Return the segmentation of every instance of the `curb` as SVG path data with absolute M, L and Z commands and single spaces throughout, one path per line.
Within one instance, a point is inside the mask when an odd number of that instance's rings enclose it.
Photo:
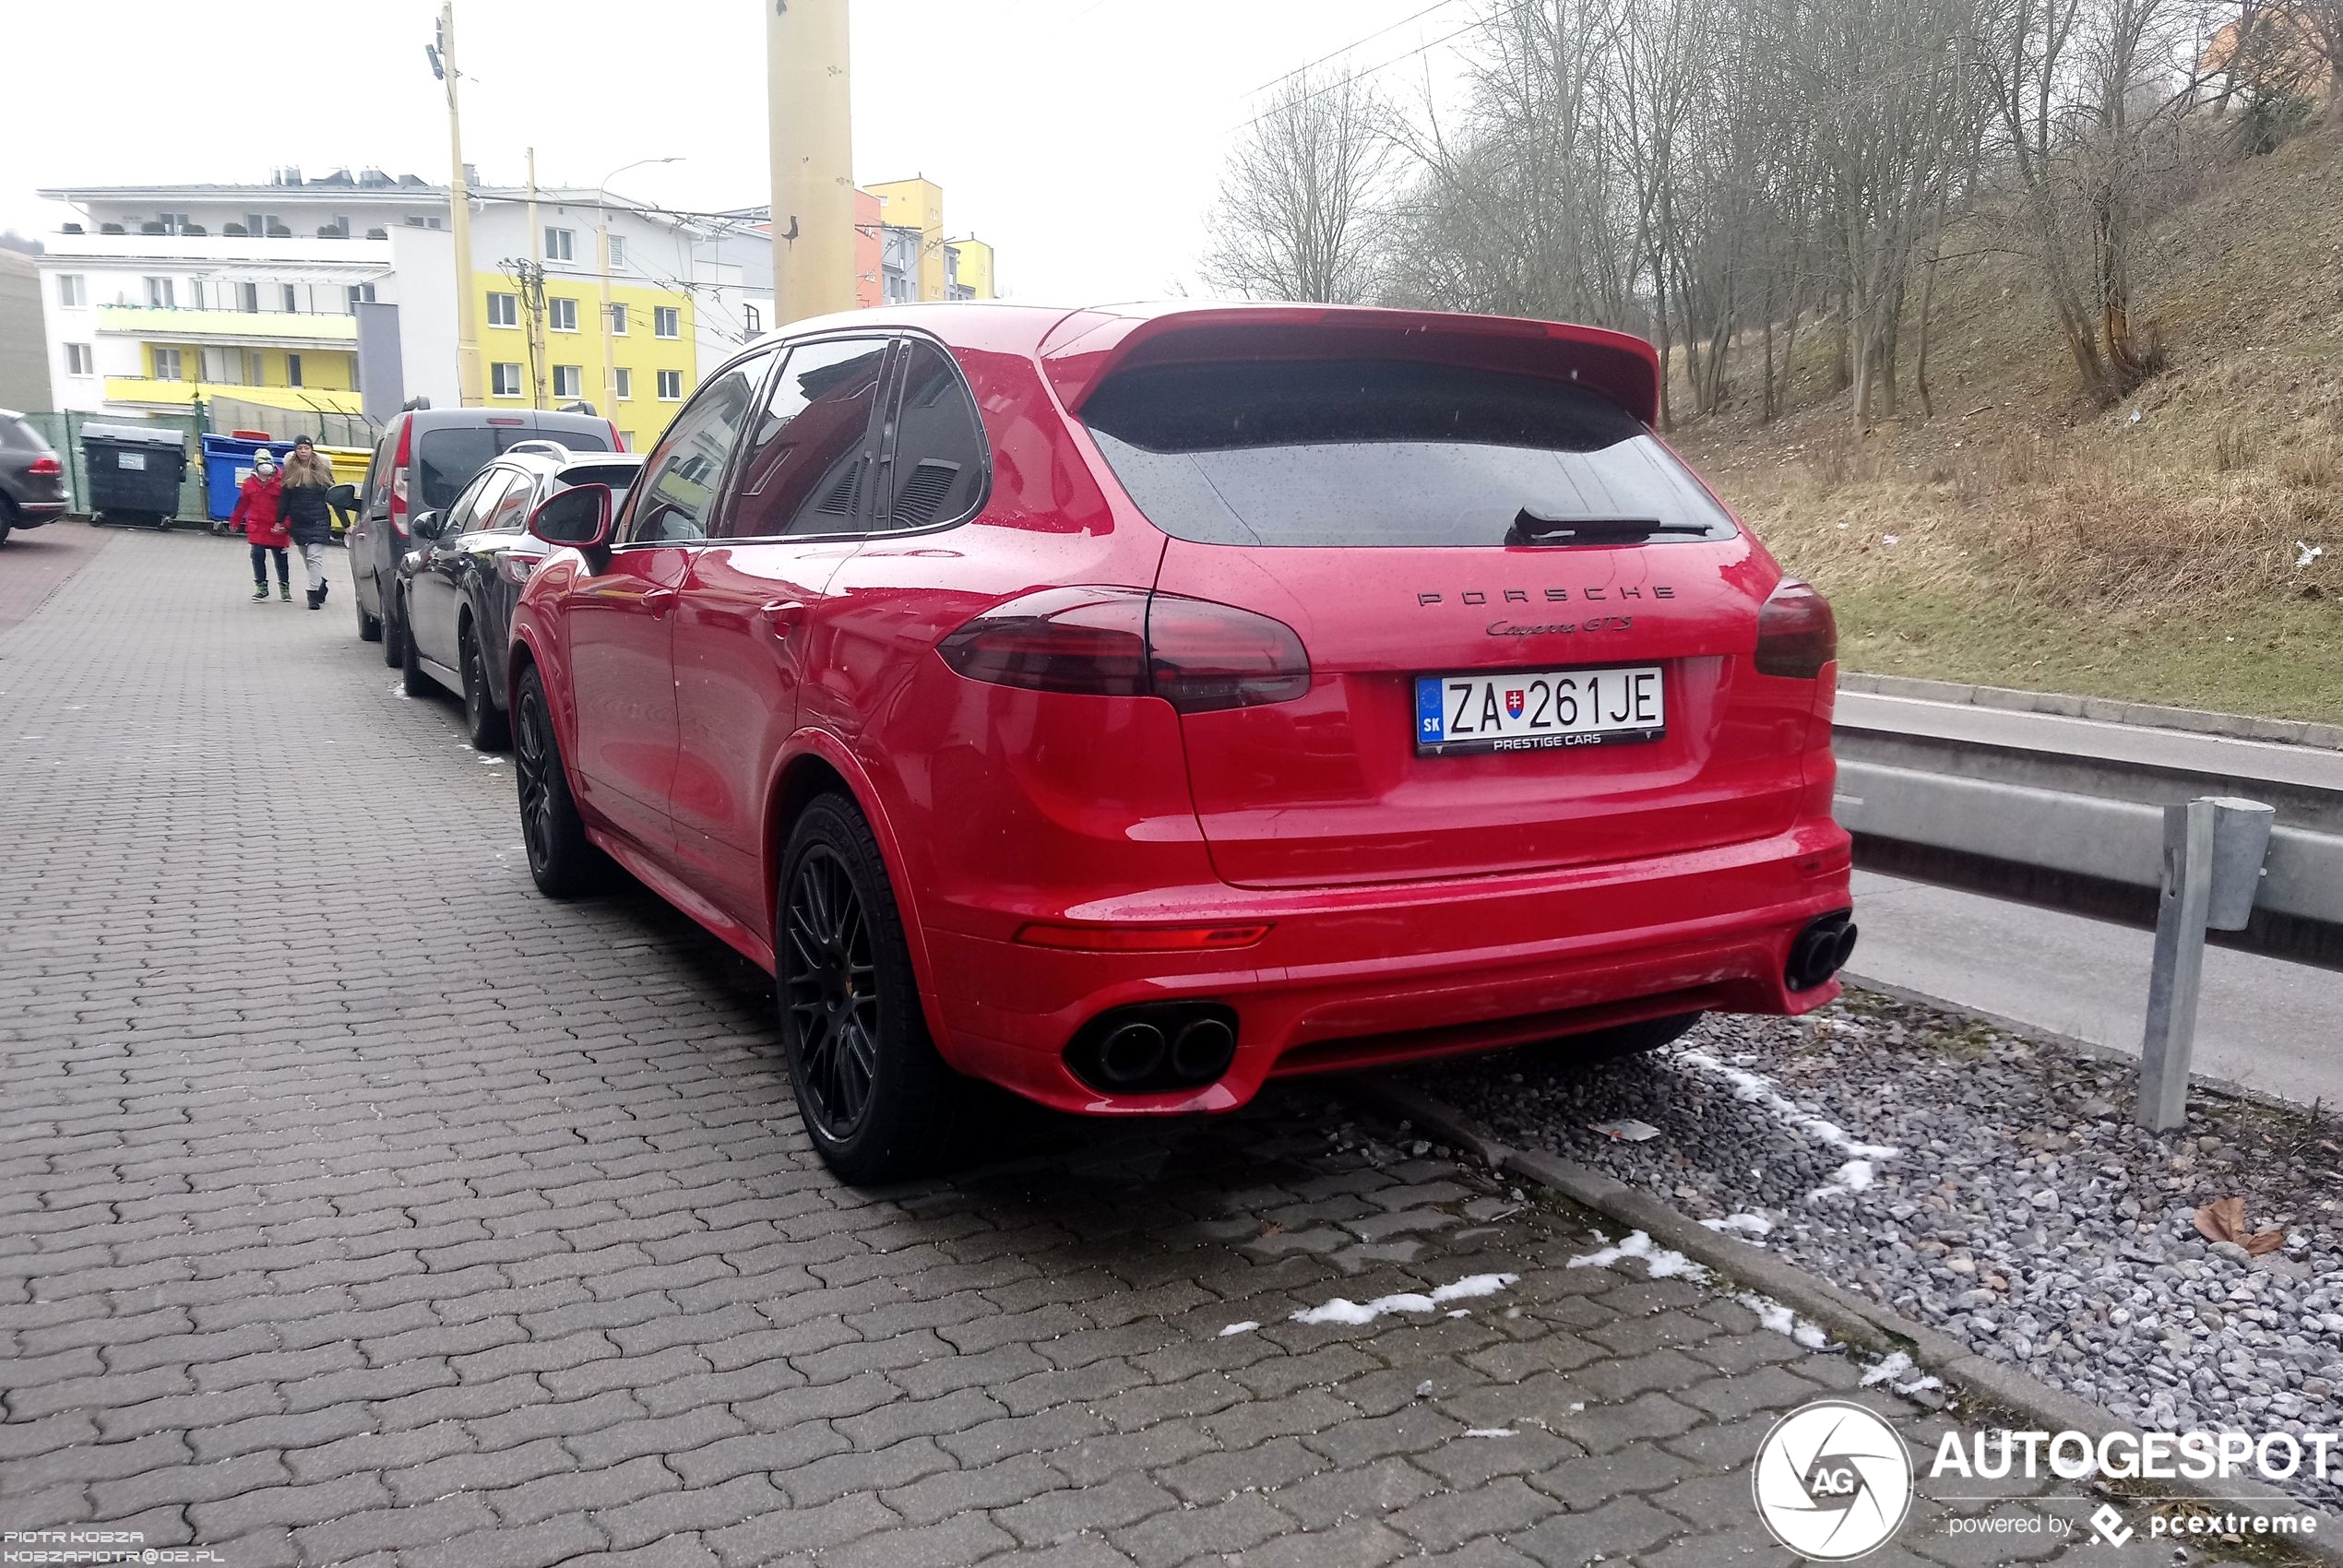
M 1646 1232 L 1653 1241 L 1776 1301 L 1841 1337 L 1873 1348 L 1903 1350 L 1921 1367 L 1977 1400 L 2028 1420 L 2049 1430 L 2089 1432 L 2095 1443 L 2107 1432 L 2137 1431 L 2096 1404 L 2062 1390 L 2017 1368 L 1980 1356 L 1949 1336 L 1816 1277 L 1779 1256 L 1699 1224 L 1641 1190 L 1546 1152 L 1514 1148 L 1471 1116 L 1425 1093 L 1382 1077 L 1361 1077 L 1350 1086 L 1358 1098 L 1435 1134 L 1503 1173 L 1525 1179 L 1614 1222 Z M 2259 1480 L 2196 1481 L 2176 1479 L 2154 1484 L 2210 1501 L 2247 1502 L 2269 1511 L 2310 1515 L 2317 1523 L 2309 1538 L 2281 1543 L 2304 1560 L 2343 1567 L 2343 1520 Z
M 2343 725 L 2307 720 L 2285 719 L 2147 703 L 1844 671 L 1838 684 L 1844 691 L 2038 713 L 2332 750 L 2343 750 Z

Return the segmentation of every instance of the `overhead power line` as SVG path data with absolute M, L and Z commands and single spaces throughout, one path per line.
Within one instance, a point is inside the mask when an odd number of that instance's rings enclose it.
M 1362 45 L 1433 13 L 1457 4 L 1460 0 L 1434 0 L 1433 4 L 1270 79 L 1239 96 L 1249 99 Z

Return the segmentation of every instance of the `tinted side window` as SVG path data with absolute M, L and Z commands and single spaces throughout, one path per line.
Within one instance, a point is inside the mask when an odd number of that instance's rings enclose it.
M 893 529 L 919 529 L 963 518 L 974 510 L 981 498 L 987 465 L 987 446 L 973 401 L 949 353 L 932 342 L 914 339 L 909 348 L 882 517 L 883 525 Z
M 365 480 L 364 504 L 369 512 L 387 507 L 395 456 L 397 425 L 395 421 L 375 448 Z
M 536 494 L 536 481 L 529 474 L 516 472 L 505 489 L 493 497 L 484 495 L 477 516 L 471 526 L 474 529 L 516 532 L 523 528 Z
M 705 538 L 718 486 L 735 441 L 753 412 L 764 374 L 771 362 L 771 354 L 761 354 L 729 370 L 702 387 L 673 422 L 648 460 L 621 542 L 675 542 Z
M 860 528 L 860 505 L 869 457 L 870 430 L 888 345 L 883 338 L 819 340 L 792 349 L 762 411 L 726 529 L 731 538 L 851 532 Z
M 476 526 L 471 520 L 482 513 L 510 477 L 504 471 L 484 472 L 460 492 L 457 499 L 443 510 L 444 526 L 440 538 L 449 539 Z

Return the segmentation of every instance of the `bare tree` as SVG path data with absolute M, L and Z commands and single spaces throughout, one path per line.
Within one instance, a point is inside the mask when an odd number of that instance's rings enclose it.
M 1370 86 L 1355 77 L 1302 73 L 1279 83 L 1267 107 L 1243 128 L 1226 165 L 1201 274 L 1211 286 L 1255 298 L 1357 303 L 1375 291 L 1393 144 L 1388 109 Z

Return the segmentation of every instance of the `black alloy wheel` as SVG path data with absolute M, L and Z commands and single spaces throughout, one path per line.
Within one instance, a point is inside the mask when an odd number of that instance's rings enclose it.
M 776 888 L 776 987 L 785 1057 L 803 1120 L 818 1154 L 838 1175 L 852 1183 L 886 1183 L 922 1174 L 956 1158 L 971 1087 L 944 1063 L 928 1034 L 899 913 L 875 839 L 851 798 L 827 793 L 811 802 L 797 814 Z
M 505 715 L 498 710 L 493 699 L 484 656 L 471 624 L 468 620 L 459 634 L 462 691 L 469 737 L 474 748 L 484 752 L 502 751 L 509 742 L 509 723 Z
M 557 898 L 570 897 L 587 889 L 597 853 L 587 838 L 570 789 L 558 747 L 541 677 L 533 665 L 523 672 L 515 693 L 513 723 L 518 804 L 525 849 L 533 881 L 543 895 Z

